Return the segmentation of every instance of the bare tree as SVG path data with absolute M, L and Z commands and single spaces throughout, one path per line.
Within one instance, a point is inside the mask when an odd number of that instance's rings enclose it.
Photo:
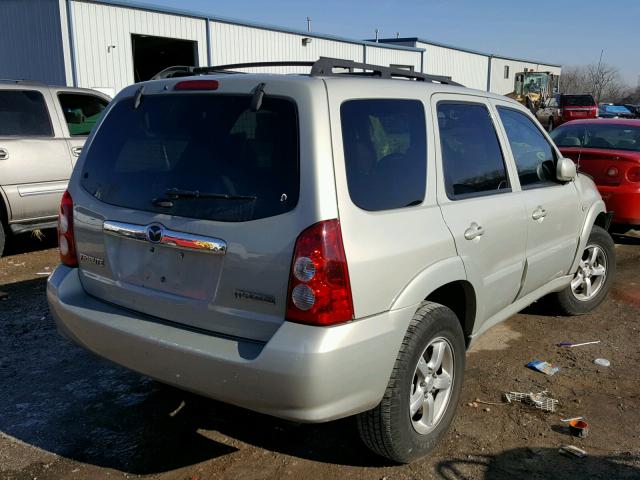
M 560 80 L 560 92 L 567 94 L 591 94 L 597 102 L 606 101 L 616 101 L 625 95 L 627 89 L 622 80 L 618 68 L 605 64 L 593 64 L 585 66 L 571 66 L 564 68 Z

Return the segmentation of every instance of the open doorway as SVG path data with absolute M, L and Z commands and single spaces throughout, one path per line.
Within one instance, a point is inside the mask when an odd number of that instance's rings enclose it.
M 135 34 L 132 34 L 132 43 L 134 75 L 135 82 L 145 81 L 150 79 L 159 72 L 168 67 L 177 65 L 190 66 L 197 66 L 197 42 L 186 40 Z

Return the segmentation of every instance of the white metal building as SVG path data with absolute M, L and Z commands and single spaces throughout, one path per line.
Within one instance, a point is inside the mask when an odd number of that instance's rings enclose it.
M 380 39 L 379 43 L 416 47 L 425 50 L 424 57 L 424 71 L 428 73 L 448 76 L 467 87 L 490 91 L 500 94 L 506 94 L 514 91 L 514 77 L 516 73 L 527 71 L 548 71 L 559 76 L 561 72 L 561 66 L 537 61 L 513 58 L 456 47 L 415 37 L 407 38 L 390 38 Z
M 167 66 L 176 65 L 205 66 L 247 62 L 316 60 L 320 55 L 382 65 L 391 65 L 429 73 L 448 76 L 469 87 L 506 94 L 513 89 L 513 75 L 524 68 L 560 71 L 560 66 L 525 62 L 458 48 L 414 38 L 384 39 L 378 43 L 218 17 L 212 14 L 141 4 L 126 0 L 0 0 L 0 78 L 25 78 L 57 84 L 98 89 L 113 95 L 126 85 L 149 78 Z M 264 70 L 280 72 L 305 71 L 302 67 L 278 67 Z M 508 78 L 503 77 L 508 66 Z

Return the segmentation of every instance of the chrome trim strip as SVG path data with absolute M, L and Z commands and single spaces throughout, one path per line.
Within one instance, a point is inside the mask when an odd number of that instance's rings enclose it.
M 19 188 L 18 192 L 20 197 L 24 197 L 42 195 L 54 194 L 63 193 L 65 192 L 66 188 L 56 188 L 58 189 L 41 190 L 21 191 Z
M 225 241 L 217 238 L 204 236 L 171 230 L 158 223 L 154 223 L 149 225 L 139 225 L 107 220 L 103 224 L 103 232 L 107 234 L 131 239 L 165 246 L 173 248 L 199 251 L 204 253 L 208 253 L 222 255 L 226 253 L 227 245 Z M 152 241 L 149 236 L 150 229 L 156 236 L 159 230 L 161 234 L 160 239 Z

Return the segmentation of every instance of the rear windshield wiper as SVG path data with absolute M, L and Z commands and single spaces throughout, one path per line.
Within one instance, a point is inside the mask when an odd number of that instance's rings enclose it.
M 175 188 L 168 188 L 164 193 L 168 199 L 213 199 L 236 200 L 256 200 L 257 196 L 253 195 L 237 195 L 218 193 L 201 192 L 197 190 L 190 190 Z

